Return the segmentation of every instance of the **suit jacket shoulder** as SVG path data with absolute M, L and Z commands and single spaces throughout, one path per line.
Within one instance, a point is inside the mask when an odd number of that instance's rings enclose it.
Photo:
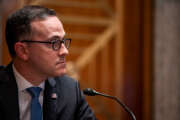
M 12 69 L 12 65 L 11 64 L 6 67 L 1 67 L 0 70 L 0 119 L 5 120 L 11 120 L 9 119 L 19 120 L 19 113 L 18 96 L 18 90 L 17 86 L 13 73 Z

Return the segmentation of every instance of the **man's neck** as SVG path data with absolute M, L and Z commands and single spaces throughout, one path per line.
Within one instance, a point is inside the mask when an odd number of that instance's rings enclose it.
M 36 86 L 40 85 L 41 83 L 47 79 L 47 77 L 42 75 L 37 74 L 34 70 L 30 69 L 32 67 L 29 67 L 29 65 L 27 63 L 19 61 L 20 60 L 14 60 L 13 65 L 14 63 L 14 66 L 16 69 L 27 81 Z

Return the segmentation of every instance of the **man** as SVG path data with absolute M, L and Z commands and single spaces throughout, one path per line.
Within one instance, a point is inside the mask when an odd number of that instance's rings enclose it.
M 66 63 L 65 58 L 68 54 L 68 50 L 71 40 L 72 39 L 64 38 L 65 34 L 62 23 L 60 21 L 57 17 L 55 11 L 41 6 L 27 6 L 23 8 L 10 15 L 8 18 L 6 26 L 6 40 L 10 54 L 12 58 L 12 62 L 5 68 L 1 68 L 0 73 L 0 120 L 94 120 L 96 119 L 94 114 L 88 105 L 80 89 L 78 82 L 65 75 L 66 71 Z

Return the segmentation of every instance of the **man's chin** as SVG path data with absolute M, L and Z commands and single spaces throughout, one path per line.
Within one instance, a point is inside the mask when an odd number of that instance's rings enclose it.
M 66 74 L 67 73 L 66 70 L 60 70 L 62 71 L 58 71 L 56 74 L 56 76 L 62 76 Z

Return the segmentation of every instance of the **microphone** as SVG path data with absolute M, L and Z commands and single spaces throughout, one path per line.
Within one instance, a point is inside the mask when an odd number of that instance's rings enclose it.
M 92 96 L 98 95 L 106 97 L 114 100 L 120 104 L 123 108 L 124 110 L 125 108 L 125 111 L 129 113 L 131 116 L 133 120 L 136 120 L 136 118 L 132 111 L 123 103 L 117 98 L 116 97 L 101 93 L 94 90 L 90 88 L 87 88 L 83 90 L 83 92 L 85 95 Z

